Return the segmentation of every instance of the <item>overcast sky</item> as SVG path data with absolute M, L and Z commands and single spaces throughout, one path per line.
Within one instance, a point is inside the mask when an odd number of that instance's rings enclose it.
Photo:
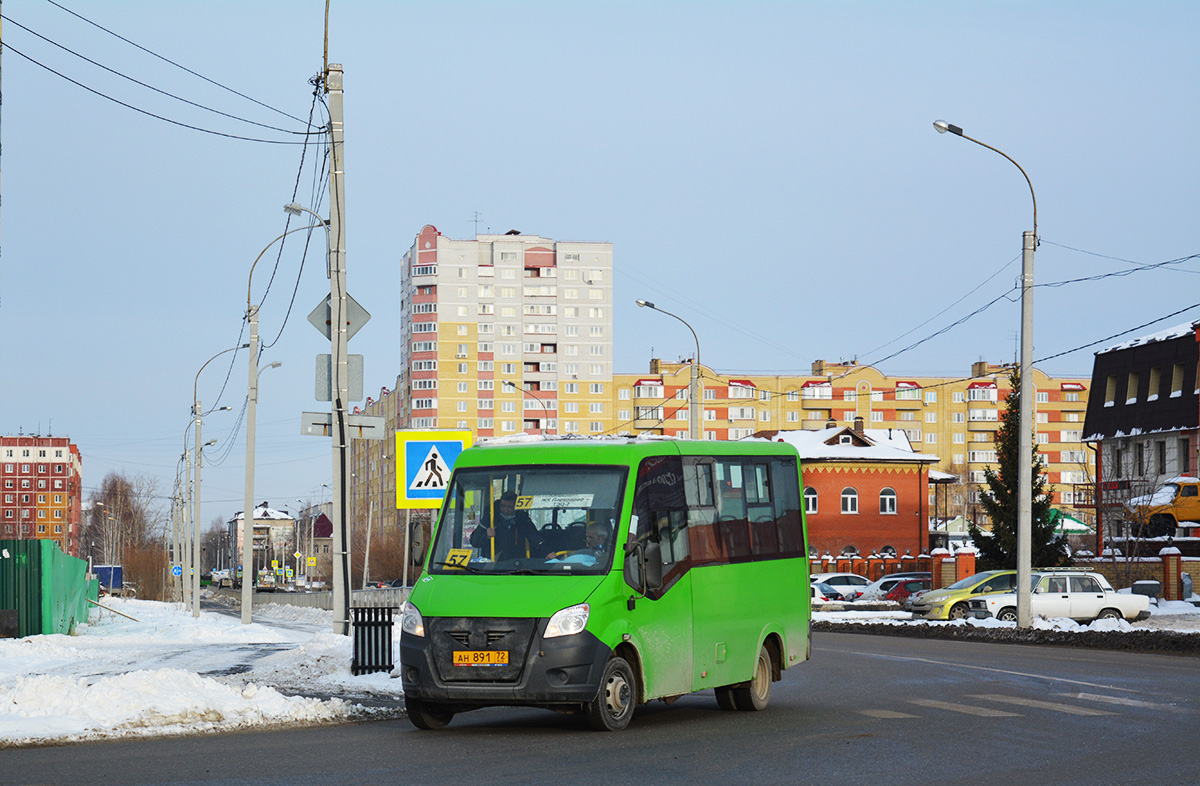
M 813 359 L 858 359 L 894 374 L 968 375 L 973 360 L 1013 361 L 1020 320 L 1015 290 L 1023 231 L 1032 229 L 1032 201 L 1022 174 L 1000 155 L 932 127 L 941 117 L 1020 162 L 1036 189 L 1039 233 L 1034 358 L 1048 358 L 1151 322 L 1133 336 L 1200 317 L 1200 261 L 1172 262 L 1200 252 L 1200 5 L 1193 2 L 738 2 L 331 2 L 328 59 L 344 64 L 348 290 L 373 316 L 349 347 L 365 357 L 367 394 L 394 383 L 398 369 L 400 257 L 427 222 L 452 238 L 507 229 L 557 239 L 613 243 L 615 370 L 637 374 L 654 358 L 690 357 L 693 337 L 673 319 L 635 307 L 642 297 L 682 316 L 697 330 L 705 363 L 724 372 L 807 373 Z M 42 0 L 3 2 L 3 255 L 0 261 L 0 432 L 69 435 L 83 453 L 85 498 L 109 470 L 158 477 L 164 498 L 172 490 L 195 384 L 204 406 L 233 406 L 204 419 L 204 437 L 220 440 L 206 455 L 203 522 L 241 510 L 245 436 L 236 419 L 245 397 L 245 353 L 204 361 L 240 341 L 250 264 L 286 224 L 281 205 L 295 198 L 327 216 L 328 196 L 319 189 L 320 147 L 240 141 L 170 124 L 85 90 L 17 55 L 17 51 L 105 95 L 181 123 L 239 136 L 292 141 L 303 138 L 200 110 L 110 74 L 19 28 L 19 24 L 126 76 L 224 113 L 294 133 L 314 106 L 309 78 L 322 69 L 323 1 L 62 2 L 70 10 L 217 83 L 203 81 Z M 296 499 L 318 499 L 332 471 L 328 440 L 299 436 L 300 411 L 329 409 L 313 399 L 314 357 L 329 345 L 304 318 L 328 293 L 322 237 L 316 236 L 300 274 L 302 242 L 288 242 L 268 293 L 274 250 L 256 268 L 254 290 L 267 349 L 259 410 L 256 500 L 294 510 Z M 1038 364 L 1051 374 L 1090 376 L 1093 347 Z M 1052 283 L 1119 272 L 1127 274 L 1053 287 Z

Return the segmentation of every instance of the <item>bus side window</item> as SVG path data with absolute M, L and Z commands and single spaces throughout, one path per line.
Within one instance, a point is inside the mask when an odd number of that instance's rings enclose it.
M 713 460 L 688 457 L 684 459 L 684 475 L 687 509 L 686 539 L 693 564 L 705 564 L 724 560 L 715 531 L 717 516 L 714 487 L 715 473 Z
M 776 526 L 779 538 L 779 555 L 788 557 L 805 555 L 801 499 L 799 483 L 799 475 L 795 462 L 777 459 L 771 461 L 772 484 Z

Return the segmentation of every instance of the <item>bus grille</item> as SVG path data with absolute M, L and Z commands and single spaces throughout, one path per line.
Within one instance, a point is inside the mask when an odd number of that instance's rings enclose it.
M 429 620 L 430 646 L 440 678 L 446 682 L 469 682 L 512 683 L 519 679 L 529 651 L 536 627 L 536 620 L 525 618 L 434 618 Z M 502 650 L 508 652 L 508 664 L 503 666 L 453 666 L 453 651 L 478 651 L 482 650 Z

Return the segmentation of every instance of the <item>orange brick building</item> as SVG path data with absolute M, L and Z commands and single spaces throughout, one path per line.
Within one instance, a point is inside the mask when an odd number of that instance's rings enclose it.
M 758 432 L 755 437 L 794 444 L 800 454 L 810 553 L 837 555 L 841 553 L 915 555 L 925 552 L 928 541 L 928 519 L 929 466 L 939 461 L 937 456 L 914 453 L 903 430 L 895 429 L 863 429 L 861 417 L 853 427 L 829 427 L 819 430 L 770 431 Z
M 0 436 L 0 539 L 53 539 L 65 553 L 77 556 L 81 521 L 81 458 L 78 448 L 67 437 L 18 436 Z

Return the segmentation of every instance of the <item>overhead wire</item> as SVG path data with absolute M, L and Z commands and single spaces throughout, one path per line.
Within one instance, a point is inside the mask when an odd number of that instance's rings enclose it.
M 152 91 L 197 108 L 228 118 L 266 129 L 294 135 L 306 135 L 323 134 L 325 130 L 311 131 L 296 131 L 266 124 L 235 115 L 192 101 L 139 80 L 85 56 L 41 34 L 1 13 L 1 19 L 70 54 L 110 73 Z
M 85 22 L 148 54 L 182 70 L 191 75 L 264 108 L 299 122 L 305 122 L 297 117 L 244 94 L 176 62 L 145 47 L 91 20 L 53 0 L 46 0 L 51 4 Z
M 97 96 L 136 112 L 176 126 L 223 138 L 267 144 L 286 145 L 308 144 L 307 131 L 304 140 L 275 140 L 244 136 L 209 129 L 175 120 L 138 107 L 106 94 L 72 78 L 44 64 L 16 49 L 8 41 L 0 41 L 0 46 L 45 70 Z

